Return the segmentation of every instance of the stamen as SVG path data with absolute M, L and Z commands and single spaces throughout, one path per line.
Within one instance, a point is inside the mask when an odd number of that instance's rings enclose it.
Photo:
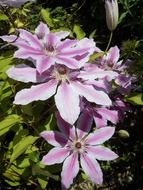
M 59 66 L 57 70 L 58 70 L 59 74 L 64 75 L 67 73 L 67 68 L 64 66 Z
M 49 52 L 54 52 L 54 47 L 52 45 L 48 45 L 47 47 L 46 45 L 46 50 Z
M 80 142 L 77 142 L 75 145 L 76 148 L 80 149 L 82 146 Z

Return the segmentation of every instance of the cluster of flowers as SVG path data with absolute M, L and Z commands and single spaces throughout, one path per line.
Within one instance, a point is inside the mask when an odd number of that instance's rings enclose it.
M 100 145 L 110 138 L 114 135 L 115 128 L 108 125 L 109 121 L 114 126 L 122 117 L 123 112 L 127 110 L 126 104 L 122 101 L 122 95 L 126 94 L 129 92 L 131 84 L 131 77 L 127 74 L 126 69 L 128 67 L 128 63 L 119 62 L 119 50 L 117 46 L 110 48 L 108 52 L 103 52 L 98 48 L 97 48 L 93 39 L 85 38 L 81 40 L 77 40 L 68 38 L 70 33 L 68 31 L 50 32 L 46 24 L 41 22 L 33 34 L 23 29 L 18 29 L 19 35 L 18 37 L 14 35 L 6 36 L 1 36 L 0 38 L 19 48 L 14 54 L 15 59 L 16 58 L 26 59 L 31 61 L 32 65 L 21 64 L 11 67 L 7 72 L 8 76 L 12 79 L 26 83 L 33 83 L 32 87 L 24 89 L 16 94 L 14 102 L 16 104 L 25 105 L 31 102 L 39 100 L 46 100 L 53 96 L 58 110 L 56 115 L 58 126 L 61 132 L 55 131 L 45 131 L 40 134 L 46 141 L 55 147 L 48 154 L 43 157 L 42 162 L 47 165 L 64 162 L 61 175 L 63 188 L 69 188 L 77 174 L 79 170 L 79 156 L 80 158 L 80 163 L 83 170 L 95 184 L 102 184 L 103 178 L 101 169 L 96 159 L 101 160 L 112 160 L 118 157 L 113 151 Z M 100 53 L 103 55 L 97 58 L 94 62 L 90 63 L 90 56 L 94 53 Z M 94 132 L 91 128 L 93 121 L 95 122 L 96 129 Z M 75 123 L 78 125 L 75 127 Z

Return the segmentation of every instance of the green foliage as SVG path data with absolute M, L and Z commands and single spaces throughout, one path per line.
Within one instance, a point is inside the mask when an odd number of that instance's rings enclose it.
M 8 132 L 13 126 L 22 122 L 22 120 L 21 116 L 14 114 L 12 114 L 8 116 L 0 122 L 0 136 L 1 136 Z
M 135 105 L 143 105 L 143 93 L 142 93 L 134 92 L 136 93 L 131 93 L 130 96 L 126 97 L 126 100 L 131 103 Z

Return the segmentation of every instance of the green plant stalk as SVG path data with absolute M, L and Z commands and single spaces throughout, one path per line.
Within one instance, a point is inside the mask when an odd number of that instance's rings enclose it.
M 107 52 L 110 46 L 112 39 L 113 35 L 113 31 L 112 33 L 111 31 L 108 43 L 106 49 L 105 50 L 105 54 Z

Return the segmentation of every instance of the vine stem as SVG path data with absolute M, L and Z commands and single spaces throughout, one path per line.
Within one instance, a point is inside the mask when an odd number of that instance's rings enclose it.
M 112 39 L 113 35 L 113 31 L 112 33 L 111 31 L 109 39 L 105 52 L 107 52 L 110 46 Z

